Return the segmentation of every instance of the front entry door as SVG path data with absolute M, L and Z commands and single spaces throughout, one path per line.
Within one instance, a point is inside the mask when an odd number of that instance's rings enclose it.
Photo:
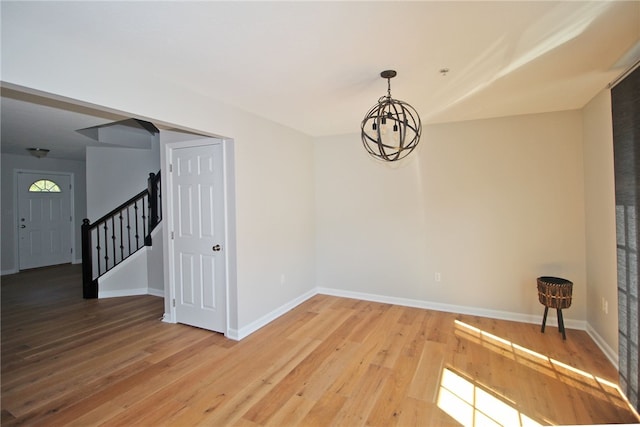
M 71 176 L 46 173 L 18 172 L 17 180 L 19 255 L 19 270 L 72 262 L 71 251 L 72 220 L 71 211 Z
M 176 321 L 214 331 L 226 333 L 226 307 L 224 217 L 224 187 L 223 154 L 221 142 L 207 145 L 192 146 L 171 149 L 171 159 L 172 219 L 174 280 Z

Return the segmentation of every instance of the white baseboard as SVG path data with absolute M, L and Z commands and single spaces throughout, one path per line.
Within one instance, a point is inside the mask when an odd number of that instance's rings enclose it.
M 538 324 L 542 323 L 542 315 L 532 315 L 496 310 L 492 310 L 466 306 L 454 305 L 404 298 L 348 291 L 332 288 L 321 287 L 316 289 L 317 293 L 322 294 L 363 300 L 425 309 L 485 317 L 496 319 Z M 564 319 L 564 323 L 567 328 L 585 330 L 587 325 L 585 321 L 574 320 L 570 319 Z M 547 320 L 547 325 L 552 326 L 557 326 L 557 320 L 555 314 L 550 310 Z M 542 312 L 544 311 L 541 305 Z
M 134 288 L 136 289 L 115 290 L 101 291 L 99 290 L 98 294 L 98 298 L 108 298 L 128 296 L 146 295 L 150 295 L 158 297 L 164 298 L 164 292 L 156 289 L 150 288 Z
M 593 340 L 596 344 L 603 352 L 616 369 L 617 371 L 619 366 L 618 352 L 611 348 L 602 337 L 598 334 L 596 330 L 591 327 L 588 323 L 586 330 L 588 334 Z
M 240 329 L 229 328 L 225 336 L 230 339 L 239 341 L 261 328 L 317 294 L 321 294 L 396 305 L 484 317 L 526 323 L 541 324 L 543 315 L 533 315 L 465 306 L 446 304 L 420 300 L 349 291 L 332 288 L 319 287 L 309 291 L 302 295 L 270 312 Z M 618 369 L 618 355 L 595 330 L 585 321 L 570 319 L 564 319 L 566 327 L 572 329 L 585 330 L 603 352 L 616 369 Z M 130 290 L 99 292 L 99 298 L 105 298 L 148 294 L 164 298 L 164 292 L 156 289 L 148 288 L 139 288 Z M 557 327 L 557 319 L 552 309 L 547 317 L 547 325 Z M 161 321 L 168 323 L 176 323 L 169 313 L 165 313 Z
M 19 270 L 15 268 L 11 269 L 3 270 L 0 271 L 0 276 L 15 274 L 19 272 Z M 75 259 L 71 261 L 71 264 L 81 264 L 83 260 L 79 259 Z
M 148 288 L 137 288 L 133 289 L 118 290 L 100 291 L 99 289 L 98 296 L 99 299 L 105 298 L 122 297 L 127 296 L 148 295 Z
M 319 287 L 309 291 L 268 313 L 240 329 L 229 328 L 225 337 L 234 340 L 239 341 L 248 336 L 317 294 L 321 294 L 403 306 L 484 317 L 526 323 L 541 324 L 543 315 L 533 315 L 465 306 L 446 304 L 420 300 L 349 291 L 332 288 Z M 618 355 L 595 330 L 585 321 L 570 319 L 564 319 L 566 327 L 572 329 L 585 330 L 613 365 L 618 369 Z M 139 288 L 127 290 L 99 292 L 99 298 L 106 298 L 149 294 L 159 297 L 164 297 L 164 291 L 150 288 Z M 557 320 L 552 309 L 547 317 L 547 326 L 557 326 Z M 170 313 L 165 313 L 161 321 L 168 323 L 176 323 Z
M 0 271 L 0 275 L 4 276 L 5 275 L 9 275 L 18 273 L 18 270 L 14 269 L 10 269 L 8 270 L 4 270 Z
M 165 297 L 165 293 L 164 290 L 161 290 L 153 288 L 147 288 L 147 294 L 155 296 L 164 298 Z
M 297 306 L 315 295 L 320 294 L 405 306 L 440 311 L 485 317 L 497 319 L 537 324 L 541 324 L 543 315 L 533 315 L 465 306 L 445 304 L 419 300 L 381 295 L 348 291 L 332 288 L 319 287 L 312 290 L 287 303 L 245 326 L 239 329 L 230 328 L 227 332 L 227 338 L 239 341 Z M 565 326 L 570 329 L 587 330 L 587 322 L 571 319 L 564 319 Z M 557 326 L 557 319 L 553 315 L 548 315 L 547 326 Z M 610 350 L 602 349 L 609 358 L 615 353 Z
M 229 328 L 225 337 L 238 341 L 246 337 L 271 322 L 315 295 L 319 292 L 313 289 L 276 309 L 245 326 L 239 329 L 235 329 Z

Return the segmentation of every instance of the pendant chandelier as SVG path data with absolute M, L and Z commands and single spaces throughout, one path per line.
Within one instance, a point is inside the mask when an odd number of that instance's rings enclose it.
M 393 70 L 386 70 L 381 73 L 381 77 L 387 79 L 388 85 L 388 91 L 386 96 L 382 96 L 378 101 L 367 113 L 361 124 L 361 136 L 364 147 L 374 157 L 380 160 L 391 162 L 402 159 L 412 152 L 418 144 L 421 133 L 421 121 L 419 115 L 413 107 L 405 102 L 391 98 L 390 79 L 398 74 Z

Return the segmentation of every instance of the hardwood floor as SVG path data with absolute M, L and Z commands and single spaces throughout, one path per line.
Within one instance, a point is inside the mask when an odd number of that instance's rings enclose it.
M 81 298 L 80 267 L 67 265 L 24 272 L 2 277 L 1 374 L 2 425 L 96 425 L 321 426 L 393 425 L 410 426 L 502 425 L 635 423 L 639 421 L 617 390 L 617 372 L 584 331 L 568 330 L 566 342 L 553 326 L 541 335 L 539 326 L 319 295 L 314 297 L 239 343 L 197 328 L 162 323 L 163 300 L 152 295 L 87 301 Z

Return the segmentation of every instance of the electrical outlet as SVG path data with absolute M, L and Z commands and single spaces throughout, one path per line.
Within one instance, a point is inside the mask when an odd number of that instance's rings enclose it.
M 605 300 L 604 305 L 604 310 L 605 314 L 608 314 L 608 302 L 609 301 Z
M 441 273 L 439 272 L 435 272 L 434 276 L 434 280 L 437 282 L 441 282 Z

